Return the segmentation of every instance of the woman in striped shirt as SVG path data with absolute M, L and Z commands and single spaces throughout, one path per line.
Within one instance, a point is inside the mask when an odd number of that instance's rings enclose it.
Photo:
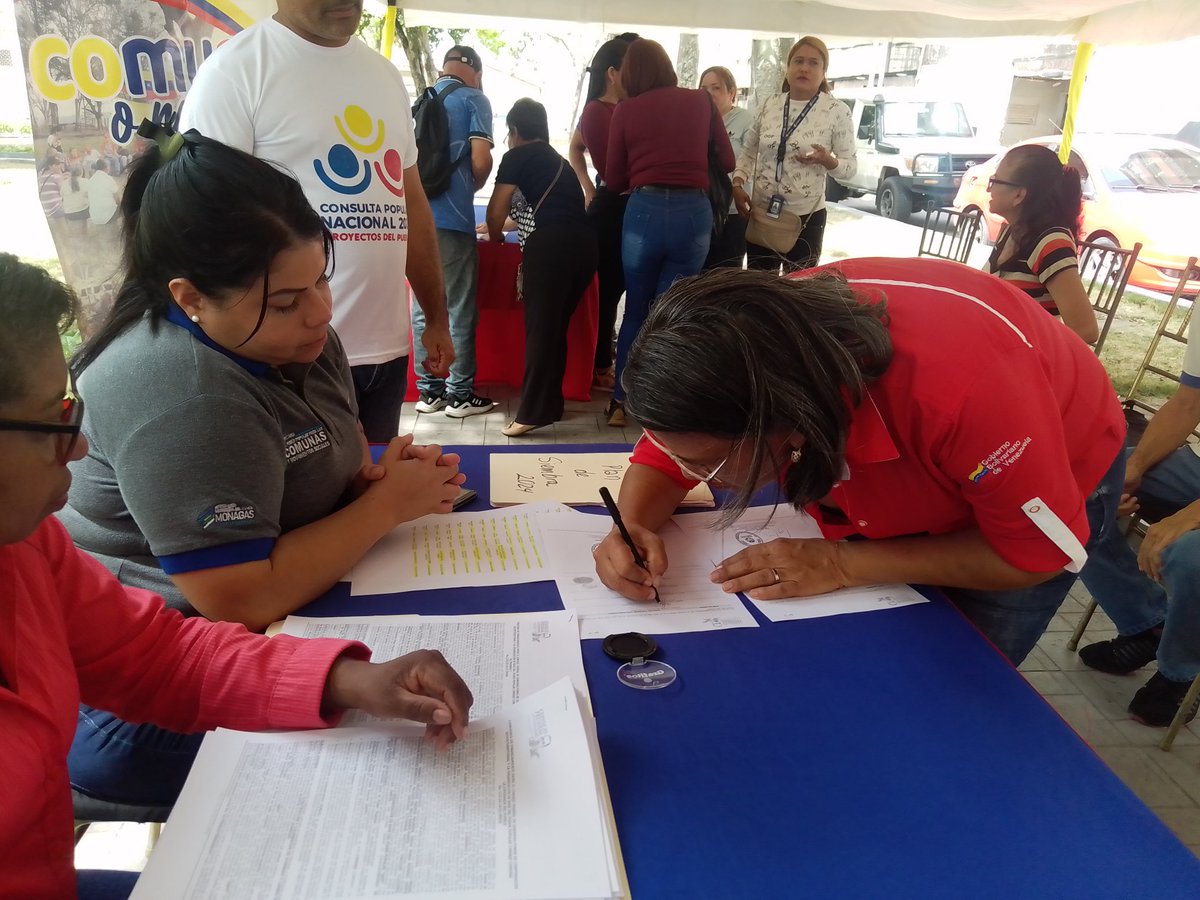
M 991 212 L 1007 220 L 984 270 L 1014 284 L 1089 343 L 1096 341 L 1100 332 L 1090 300 L 1079 277 L 1075 243 L 1081 215 L 1081 182 L 1077 169 L 1063 166 L 1054 152 L 1040 144 L 1016 146 L 1005 155 L 988 185 Z

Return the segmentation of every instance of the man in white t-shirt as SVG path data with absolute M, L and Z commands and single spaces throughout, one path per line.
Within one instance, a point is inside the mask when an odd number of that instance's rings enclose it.
M 1200 317 L 1193 312 L 1179 389 L 1152 418 L 1127 461 L 1124 509 L 1135 509 L 1140 504 L 1142 514 L 1153 521 L 1136 555 L 1117 529 L 1097 543 L 1080 575 L 1085 585 L 1119 629 L 1118 638 L 1089 645 L 1078 652 L 1088 666 L 1114 674 L 1128 674 L 1157 659 L 1158 672 L 1136 693 L 1128 710 L 1145 725 L 1169 725 L 1193 679 L 1200 673 L 1200 445 L 1186 443 L 1189 435 L 1200 425 Z M 1189 719 L 1196 714 L 1195 704 L 1187 711 Z
M 319 0 L 279 0 L 277 14 L 250 27 L 219 48 L 200 68 L 182 107 L 181 130 L 191 129 L 284 166 L 295 175 L 334 238 L 333 323 L 348 353 L 364 431 L 372 442 L 386 442 L 397 433 L 411 341 L 405 275 L 428 324 L 421 337 L 427 372 L 444 377 L 454 357 L 432 212 L 419 179 L 409 97 L 396 67 L 355 37 L 362 9 L 360 0 L 336 7 Z

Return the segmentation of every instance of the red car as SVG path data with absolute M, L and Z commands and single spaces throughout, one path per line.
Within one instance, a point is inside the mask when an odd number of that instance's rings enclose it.
M 1200 256 L 1200 149 L 1173 139 L 1139 134 L 1079 133 L 1074 138 L 1069 164 L 1077 168 L 1083 179 L 1083 239 L 1129 248 L 1138 241 L 1144 244 L 1130 277 L 1131 285 L 1169 293 L 1175 289 L 1190 256 Z M 1003 153 L 966 171 L 953 204 L 956 209 L 982 211 L 981 237 L 994 243 L 1005 221 L 990 212 L 987 181 L 995 172 Z M 1058 153 L 1061 138 L 1056 135 L 1021 142 L 1044 145 Z M 1194 269 L 1192 277 L 1200 280 L 1200 271 Z M 1191 293 L 1200 290 L 1199 280 Z

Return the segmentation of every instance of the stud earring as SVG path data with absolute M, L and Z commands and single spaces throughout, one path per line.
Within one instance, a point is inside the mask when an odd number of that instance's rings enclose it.
M 194 314 L 190 318 L 193 323 L 199 324 L 201 320 L 199 316 Z
M 791 451 L 790 456 L 791 462 L 794 464 L 800 462 L 802 458 L 803 454 L 803 448 Z

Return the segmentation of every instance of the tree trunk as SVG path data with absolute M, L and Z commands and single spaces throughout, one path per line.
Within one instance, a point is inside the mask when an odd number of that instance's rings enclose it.
M 434 66 L 428 40 L 428 30 L 427 26 L 406 27 L 403 10 L 397 10 L 396 37 L 404 52 L 409 65 L 417 96 L 436 81 L 437 70 Z
M 680 86 L 691 88 L 696 87 L 698 83 L 698 68 L 699 54 L 698 33 L 680 33 L 676 69 Z

